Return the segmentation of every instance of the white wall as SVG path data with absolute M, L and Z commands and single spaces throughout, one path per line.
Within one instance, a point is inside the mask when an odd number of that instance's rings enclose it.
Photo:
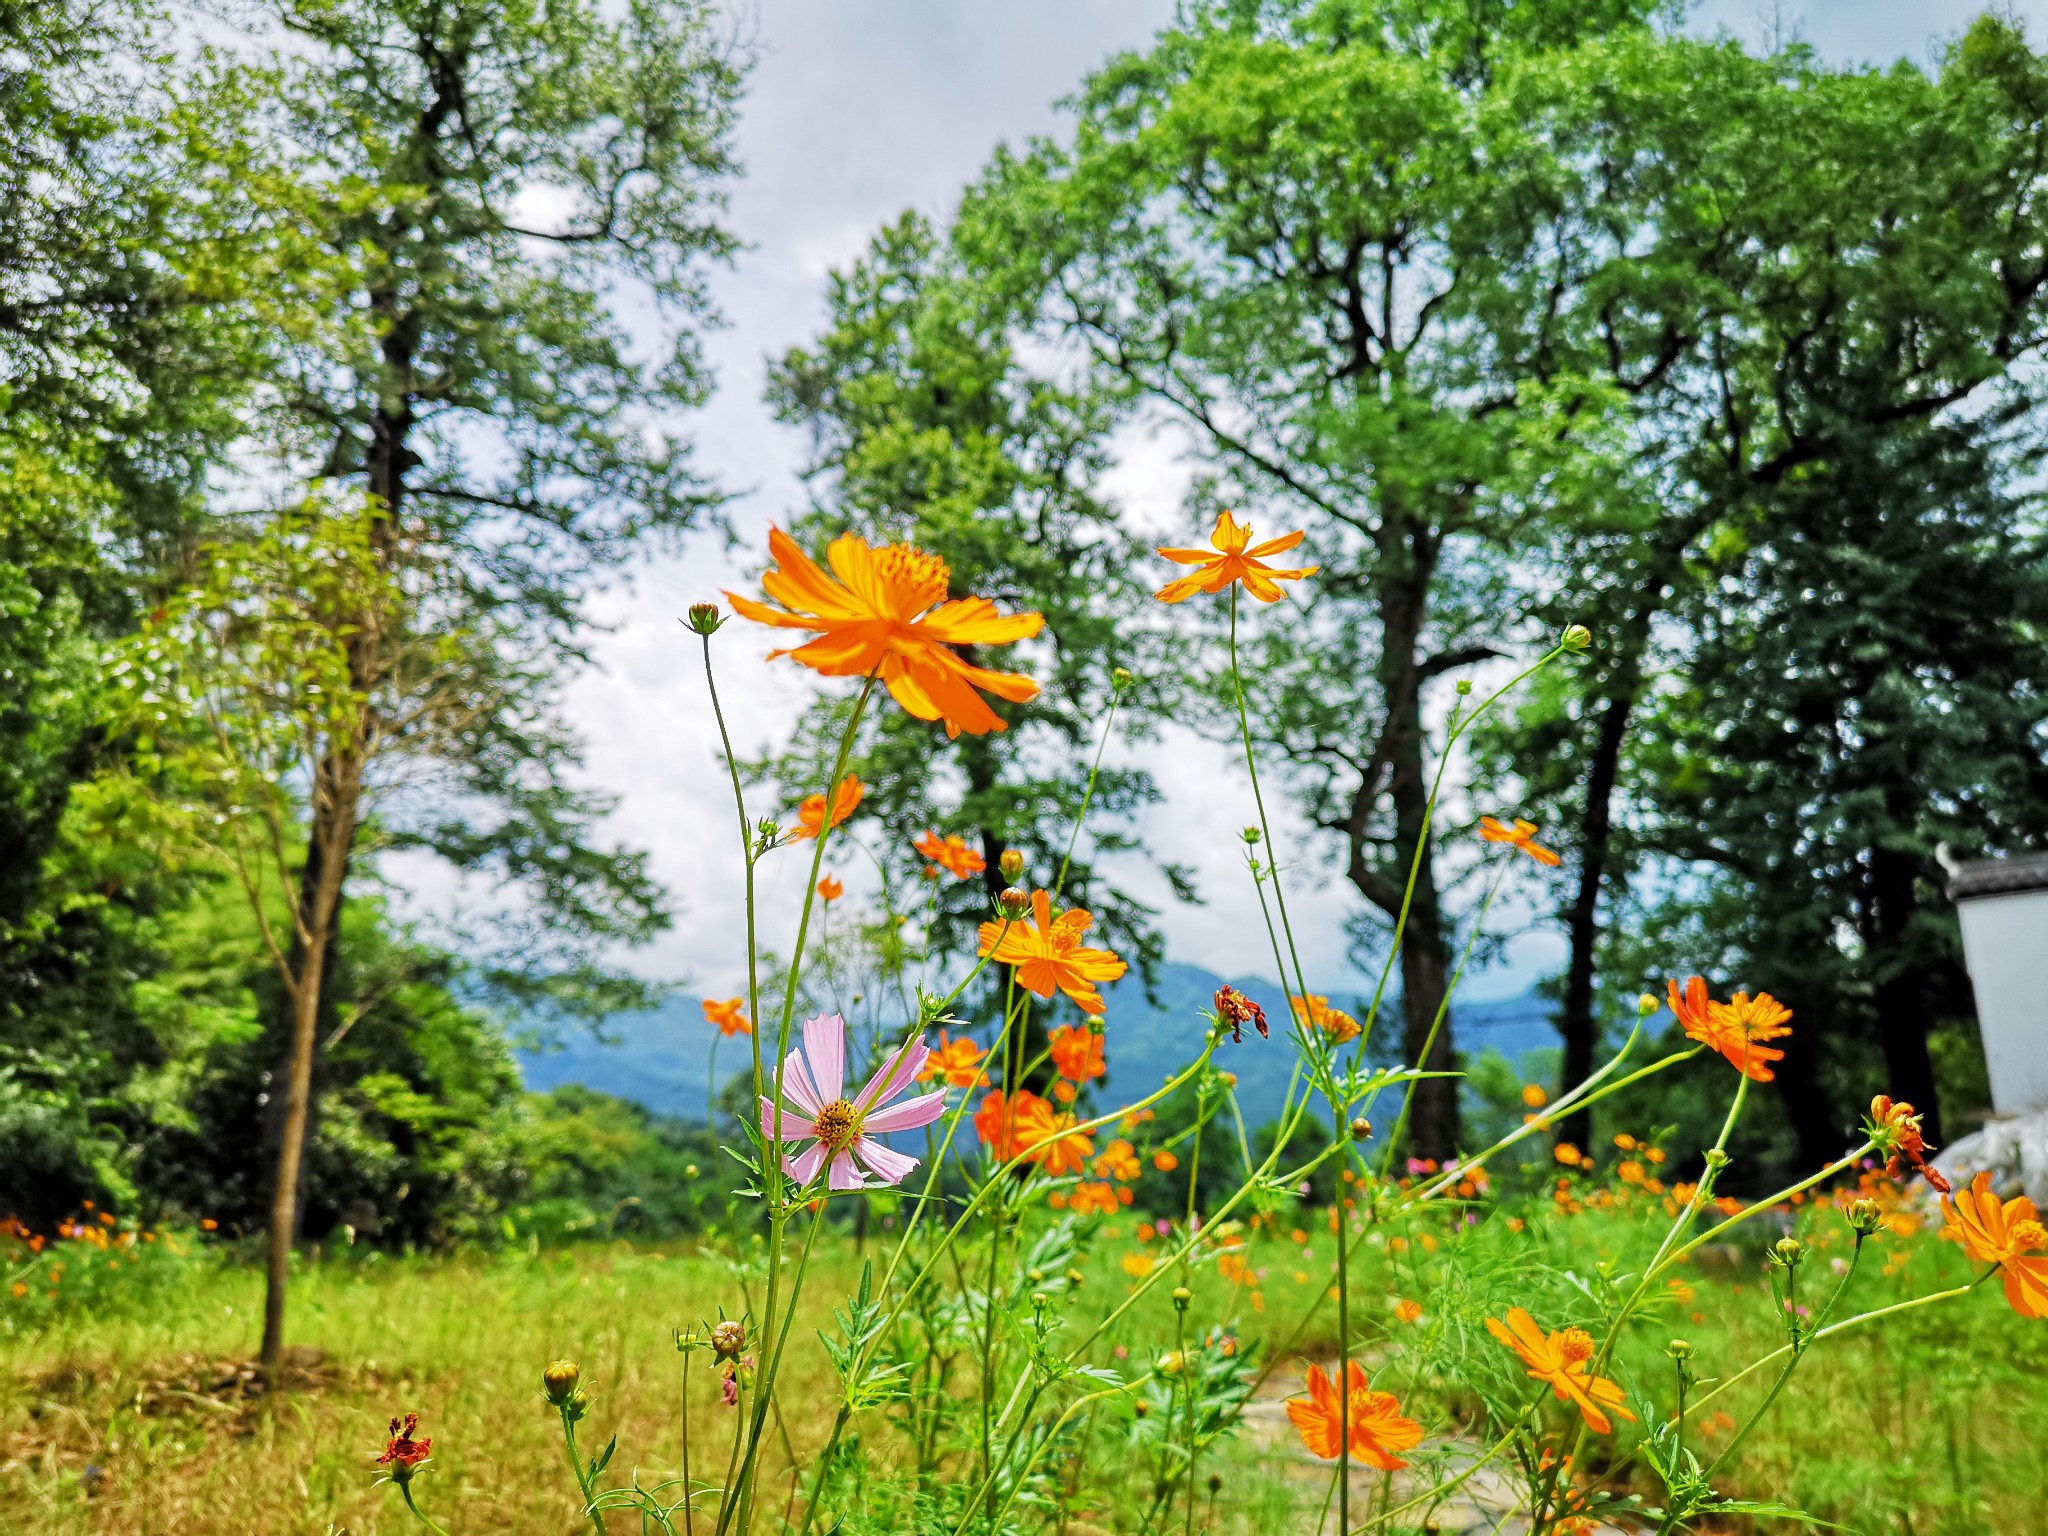
M 1958 904 L 1967 963 L 1975 991 L 1994 1107 L 2001 1115 L 2048 1108 L 2048 997 L 2042 986 L 2043 965 L 2048 961 L 2048 890 L 1972 897 Z

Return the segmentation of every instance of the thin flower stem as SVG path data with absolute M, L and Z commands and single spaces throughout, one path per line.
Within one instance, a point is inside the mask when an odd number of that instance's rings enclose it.
M 418 1521 L 437 1536 L 448 1536 L 447 1532 L 437 1523 L 420 1510 L 415 1502 L 408 1481 L 399 1482 L 400 1491 L 407 1508 Z
M 760 1012 L 759 1003 L 757 920 L 754 849 L 737 762 L 717 691 L 711 659 L 709 634 L 701 636 L 707 686 L 735 799 L 740 834 L 745 881 L 744 902 L 748 975 L 748 1016 L 755 1026 L 751 1031 L 755 1094 L 762 1092 L 764 1078 L 759 1035 Z
M 586 1515 L 599 1536 L 607 1536 L 607 1530 L 601 1513 L 596 1507 L 592 1487 L 593 1478 L 586 1469 L 578 1449 L 575 1428 L 576 1419 L 572 1415 L 573 1399 L 559 1408 L 564 1437 L 565 1454 L 584 1502 Z
M 1050 894 L 1056 901 L 1063 888 L 1096 786 L 1100 769 L 1113 729 L 1123 690 L 1122 683 L 1113 683 L 1110 703 L 1097 749 L 1087 779 L 1082 800 L 1076 814 L 1068 845 Z

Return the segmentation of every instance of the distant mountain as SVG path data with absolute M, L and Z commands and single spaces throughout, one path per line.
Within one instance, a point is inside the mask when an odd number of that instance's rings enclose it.
M 711 1034 L 696 999 L 675 998 L 656 1011 L 613 1017 L 604 1027 L 605 1042 L 579 1032 L 554 1048 L 518 1054 L 526 1084 L 537 1091 L 575 1082 L 679 1118 L 702 1120 L 706 1113 Z M 1154 1005 L 1135 976 L 1105 989 L 1110 1091 L 1128 1098 L 1139 1096 L 1184 1066 L 1200 1052 L 1203 1016 L 1223 979 L 1195 965 L 1169 964 L 1160 967 Z M 1259 1003 L 1276 1023 L 1276 1037 L 1266 1042 L 1248 1034 L 1243 1046 L 1224 1046 L 1225 1065 L 1238 1076 L 1238 1097 L 1249 1124 L 1262 1124 L 1278 1115 L 1293 1071 L 1293 1058 L 1277 1030 L 1287 1011 L 1282 992 L 1256 977 L 1230 983 Z M 1469 1058 L 1490 1046 L 1512 1061 L 1557 1043 L 1550 1001 L 1531 993 L 1510 999 L 1456 1004 L 1453 1013 L 1457 1044 Z M 716 1063 L 722 1080 L 739 1071 L 751 1056 L 744 1038 L 722 1041 Z M 1398 1031 L 1398 998 L 1382 1007 L 1382 1037 L 1392 1043 Z M 1333 995 L 1335 1005 L 1350 1007 L 1355 999 Z

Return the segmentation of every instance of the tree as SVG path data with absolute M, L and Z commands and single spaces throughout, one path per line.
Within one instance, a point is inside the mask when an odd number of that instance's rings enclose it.
M 1895 520 L 1961 490 L 1956 477 L 1967 460 L 1992 483 L 2007 472 L 1989 444 L 2006 413 L 2000 381 L 2039 346 L 2043 269 L 2038 251 L 2039 64 L 2009 26 L 1985 19 L 1950 52 L 1939 75 L 1825 71 L 1801 50 L 1753 60 L 1730 46 L 1671 43 L 1615 61 L 1572 87 L 1590 93 L 1618 216 L 1645 231 L 1637 261 L 1610 297 L 1616 347 L 1668 358 L 1640 399 L 1634 460 L 1615 474 L 1653 513 L 1599 534 L 1577 522 L 1559 529 L 1552 612 L 1584 616 L 1603 638 L 1582 699 L 1559 689 L 1534 699 L 1497 738 L 1500 758 L 1525 768 L 1533 795 L 1579 825 L 1560 1018 L 1568 1082 L 1588 1071 L 1598 1048 L 1594 979 L 1605 935 L 1601 902 L 1617 903 L 1647 850 L 1697 845 L 1666 807 L 1689 802 L 1694 766 L 1661 754 L 1630 756 L 1633 726 L 1693 692 L 1702 663 L 1690 615 L 1718 614 L 1732 590 L 1730 564 L 1786 538 L 1801 546 L 1841 513 L 1815 510 L 1847 485 L 1869 500 L 1873 544 L 1910 558 L 1957 559 L 1894 537 Z M 1822 1156 L 1842 1129 L 1846 1111 L 1823 1112 L 1808 1054 L 1781 1071 L 1806 1157 Z M 1821 581 L 1809 607 L 1786 593 L 1782 621 L 1810 639 L 1829 622 Z M 1783 963 L 1783 933 L 1768 947 L 1726 956 L 1752 978 Z M 1897 1092 L 1926 1103 L 1932 1082 L 1897 1057 Z M 1800 964 L 1826 970 L 1830 930 L 1811 926 Z M 1808 659 L 1834 687 L 1851 682 L 1817 654 Z M 1809 1039 L 1823 1030 L 1830 1006 L 1808 1010 Z M 1915 643 L 1920 665 L 1936 665 L 1924 629 Z M 1944 492 L 1929 487 L 1932 459 L 1942 460 Z M 1871 479 L 1879 465 L 1902 477 L 1895 487 Z M 1586 1126 L 1573 1122 L 1559 1134 L 1584 1141 Z
M 1593 216 L 1601 168 L 1552 125 L 1556 78 L 1610 32 L 1646 37 L 1655 6 L 1436 5 L 1293 0 L 1191 6 L 1148 54 L 1115 59 L 1078 92 L 1075 143 L 998 156 L 962 210 L 960 242 L 983 280 L 1008 293 L 1133 397 L 1184 421 L 1227 492 L 1287 526 L 1304 520 L 1319 573 L 1300 619 L 1268 627 L 1256 653 L 1262 745 L 1290 756 L 1311 819 L 1334 839 L 1347 880 L 1387 920 L 1409 906 L 1400 959 L 1405 1051 L 1419 1057 L 1446 994 L 1449 926 L 1430 803 L 1425 721 L 1432 683 L 1493 655 L 1516 605 L 1499 574 L 1542 513 L 1548 486 L 1583 474 L 1578 441 L 1624 387 L 1623 361 L 1597 346 L 1598 279 L 1625 257 L 1627 236 Z M 1421 1156 L 1448 1156 L 1458 1143 L 1456 1084 L 1440 1077 L 1418 1085 L 1412 1134 Z M 1441 1070 L 1454 1059 L 1449 1029 L 1418 1065 Z
M 866 255 L 830 281 L 830 324 L 814 344 L 789 352 L 771 372 L 770 398 L 782 419 L 809 427 L 815 452 L 808 473 L 817 499 L 795 524 L 800 537 L 819 543 L 848 527 L 875 541 L 908 541 L 947 560 L 954 594 L 987 595 L 1004 608 L 1043 611 L 1046 633 L 1034 656 L 1043 692 L 1027 705 L 994 704 L 1008 724 L 1005 732 L 946 740 L 939 727 L 895 710 L 872 711 L 863 722 L 853 766 L 885 824 L 902 834 L 871 848 L 905 911 L 925 910 L 924 943 L 936 954 L 968 953 L 1003 881 L 996 862 L 1006 847 L 1025 852 L 1035 883 L 1050 887 L 1066 860 L 1108 708 L 1119 707 L 1124 730 L 1140 730 L 1172 689 L 1158 632 L 1133 622 L 1146 598 L 1136 546 L 1098 490 L 1114 413 L 1101 393 L 1034 372 L 1015 355 L 1001 302 L 966 279 L 954 254 L 922 218 L 908 213 L 877 236 Z M 1102 873 L 1102 856 L 1136 849 L 1117 822 L 1157 797 L 1149 773 L 1109 760 L 1094 778 L 1090 832 L 1066 872 L 1065 898 L 1094 912 L 1107 939 L 1143 964 L 1157 955 L 1151 912 Z M 817 788 L 845 725 L 848 703 L 826 698 L 811 709 L 792 748 L 767 768 L 792 796 Z M 928 862 L 908 842 L 922 828 L 963 835 L 986 865 L 979 879 L 923 881 Z
M 307 756 L 303 830 L 273 801 L 259 818 L 271 838 L 303 837 L 297 851 L 262 850 L 296 885 L 275 956 L 287 997 L 273 1129 L 279 1157 L 263 1359 L 275 1371 L 317 1040 L 335 1027 L 323 980 L 336 973 L 337 914 L 367 828 L 386 846 L 427 848 L 528 898 L 499 916 L 505 960 L 482 974 L 530 999 L 603 1012 L 646 991 L 598 964 L 593 946 L 646 938 L 666 917 L 639 855 L 596 847 L 590 830 L 608 802 L 569 784 L 577 747 L 552 713 L 559 672 L 580 661 L 583 597 L 646 538 L 676 533 L 716 501 L 657 417 L 704 394 L 692 327 L 706 314 L 700 266 L 732 245 L 715 218 L 740 65 L 696 0 L 639 0 L 615 16 L 594 3 L 463 0 L 281 0 L 268 11 L 275 52 L 253 68 L 270 84 L 258 132 L 218 162 L 277 241 L 278 328 L 259 431 L 292 495 L 244 486 L 245 507 L 222 512 L 191 604 L 171 606 L 209 638 L 210 654 L 184 653 L 198 695 L 216 689 L 248 750 L 224 755 L 254 765 L 291 745 Z M 290 676 L 235 629 L 236 604 L 287 616 L 321 663 Z M 647 356 L 613 306 L 644 301 L 672 324 L 667 355 Z M 210 779 L 258 794 L 239 767 Z M 386 788 L 373 824 L 365 797 Z

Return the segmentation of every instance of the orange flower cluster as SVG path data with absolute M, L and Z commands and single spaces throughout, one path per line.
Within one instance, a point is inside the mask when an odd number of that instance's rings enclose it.
M 1762 1043 L 1791 1035 L 1785 1023 L 1793 1014 L 1768 993 L 1759 993 L 1753 1000 L 1746 992 L 1737 992 L 1727 1004 L 1709 999 L 1704 978 L 1691 976 L 1682 992 L 1677 981 L 1668 981 L 1668 1000 L 1687 1037 L 1708 1045 L 1754 1082 L 1771 1082 L 1775 1077 L 1768 1064 L 1784 1059 L 1783 1051 Z
M 1129 967 L 1111 951 L 1084 947 L 1080 941 L 1093 922 L 1091 914 L 1077 908 L 1052 917 L 1049 891 L 1033 892 L 1031 921 L 1005 924 L 985 922 L 978 927 L 979 955 L 1016 968 L 1016 982 L 1041 999 L 1050 999 L 1056 990 L 1065 994 L 1086 1013 L 1099 1016 L 1107 1009 L 1095 983 L 1120 979 Z
M 377 1458 L 377 1464 L 393 1466 L 395 1477 L 403 1480 L 421 1463 L 430 1457 L 431 1438 L 415 1438 L 418 1422 L 418 1413 L 407 1413 L 402 1422 L 396 1418 L 390 1419 L 390 1438 L 384 1453 Z
M 986 862 L 983 856 L 975 851 L 958 835 L 948 835 L 942 838 L 936 831 L 928 831 L 913 840 L 912 846 L 918 853 L 957 878 L 968 878 L 985 870 Z
M 2023 1197 L 2002 1201 L 1990 1188 L 1991 1174 L 1981 1171 L 1961 1196 L 1945 1196 L 1941 1204 L 1947 1219 L 1941 1236 L 1960 1243 L 1973 1261 L 1995 1265 L 2000 1272 L 2007 1301 L 2020 1316 L 2036 1319 L 2048 1317 L 2048 1254 L 2036 1255 L 2035 1250 L 2048 1249 L 2048 1234 L 2032 1201 Z
M 1546 1334 L 1525 1309 L 1511 1307 L 1504 1320 L 1488 1318 L 1485 1325 L 1496 1339 L 1514 1351 L 1528 1367 L 1528 1376 L 1551 1385 L 1555 1398 L 1575 1404 L 1588 1428 L 1599 1434 L 1611 1433 L 1613 1425 L 1607 1410 L 1633 1422 L 1635 1416 L 1623 1407 L 1624 1393 L 1616 1382 L 1593 1375 L 1588 1364 L 1596 1351 L 1590 1335 L 1576 1327 Z
M 1048 1101 L 1027 1089 L 1006 1095 L 1001 1089 L 989 1092 L 972 1120 L 978 1137 L 994 1158 L 1005 1163 L 1021 1155 L 1053 1177 L 1082 1171 L 1094 1149 L 1092 1138 L 1074 1128 L 1078 1122 L 1070 1112 L 1056 1111 Z
M 946 601 L 951 572 L 942 558 L 903 543 L 875 549 L 853 532 L 842 533 L 827 549 L 828 574 L 780 529 L 770 529 L 770 552 L 777 564 L 762 577 L 762 590 L 778 607 L 727 592 L 736 612 L 764 625 L 815 632 L 820 638 L 772 655 L 786 655 L 828 677 L 875 676 L 913 718 L 943 723 L 949 737 L 1005 730 L 1006 724 L 980 696 L 983 691 L 1014 703 L 1029 702 L 1039 691 L 1030 678 L 971 666 L 952 647 L 1010 644 L 1039 634 L 1044 622 L 1040 613 L 1002 614 L 984 597 Z
M 1409 1464 L 1396 1453 L 1421 1443 L 1421 1424 L 1400 1414 L 1398 1401 L 1392 1393 L 1371 1390 L 1364 1368 L 1355 1360 L 1347 1363 L 1345 1374 L 1345 1402 L 1340 1404 L 1336 1383 L 1318 1365 L 1310 1364 L 1307 1375 L 1308 1397 L 1288 1400 L 1287 1413 L 1299 1432 L 1305 1447 L 1320 1459 L 1335 1460 L 1347 1449 L 1345 1430 L 1348 1426 L 1348 1450 L 1353 1458 L 1376 1469 L 1390 1471 Z

